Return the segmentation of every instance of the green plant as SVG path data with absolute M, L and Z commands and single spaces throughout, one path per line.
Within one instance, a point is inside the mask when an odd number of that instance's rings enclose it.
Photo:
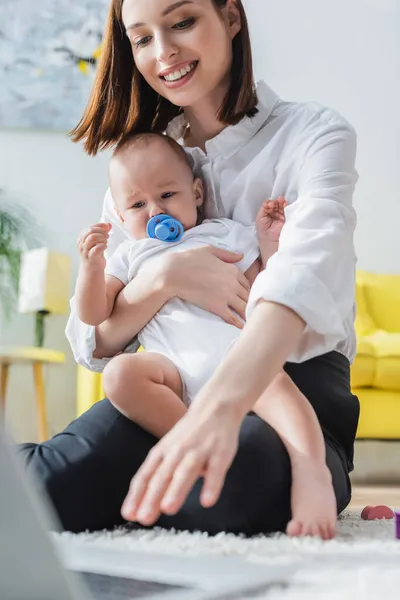
M 38 245 L 39 237 L 39 231 L 36 220 L 29 210 L 6 199 L 4 191 L 0 189 L 0 309 L 7 320 L 10 318 L 12 310 L 17 305 L 20 267 L 20 260 L 21 252 L 33 248 Z

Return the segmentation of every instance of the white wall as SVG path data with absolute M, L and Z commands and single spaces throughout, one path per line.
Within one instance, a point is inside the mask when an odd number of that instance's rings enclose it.
M 282 98 L 301 101 L 314 100 L 330 106 L 345 116 L 357 130 L 359 140 L 357 166 L 360 176 L 356 191 L 355 202 L 359 219 L 356 242 L 360 268 L 389 272 L 400 273 L 400 187 L 399 183 L 400 151 L 400 0 L 244 0 L 250 22 L 257 78 L 263 78 Z
M 73 280 L 76 279 L 78 260 L 76 240 L 80 231 L 100 218 L 103 195 L 107 186 L 107 170 L 108 158 L 106 154 L 90 159 L 78 145 L 72 143 L 65 135 L 46 132 L 0 131 L 0 187 L 10 193 L 14 199 L 30 208 L 35 214 L 46 235 L 43 241 L 50 248 L 70 255 L 73 263 Z M 48 399 L 49 429 L 51 434 L 56 433 L 75 417 L 76 383 L 76 367 L 64 332 L 67 316 L 48 317 L 45 345 L 65 352 L 67 357 L 66 366 L 50 366 L 46 371 L 46 383 Z M 36 439 L 36 418 L 31 367 L 15 367 L 10 370 L 10 381 L 7 399 L 7 420 L 16 439 L 31 440 Z M 0 324 L 0 345 L 31 345 L 33 341 L 33 318 L 29 315 L 16 315 L 10 324 Z
M 394 0 L 245 0 L 251 27 L 257 76 L 265 79 L 283 98 L 302 101 L 315 100 L 331 106 L 343 114 L 357 129 L 359 140 L 358 167 L 360 178 L 355 199 L 359 220 L 356 242 L 360 267 L 377 271 L 400 272 L 400 187 L 398 180 L 400 161 L 400 32 L 400 1 Z M 69 253 L 73 257 L 75 277 L 77 267 L 76 238 L 81 229 L 98 218 L 107 181 L 107 155 L 89 158 L 63 135 L 44 132 L 0 131 L 0 185 L 36 212 L 39 220 L 48 232 L 47 244 L 56 250 Z M 67 352 L 67 366 L 50 368 L 47 377 L 50 432 L 55 433 L 74 417 L 76 369 L 64 335 L 65 317 L 52 317 L 48 323 L 47 345 Z M 26 368 L 17 368 L 11 374 L 7 413 L 17 439 L 35 439 L 36 427 L 31 372 Z M 0 330 L 1 343 L 30 344 L 34 321 L 28 316 L 17 316 L 9 326 Z

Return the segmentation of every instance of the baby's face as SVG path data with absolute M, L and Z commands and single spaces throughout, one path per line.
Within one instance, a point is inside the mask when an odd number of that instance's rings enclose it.
M 146 229 L 149 220 L 159 214 L 166 214 L 180 221 L 186 230 L 196 226 L 198 217 L 197 208 L 203 204 L 203 188 L 200 179 L 194 180 L 191 169 L 179 155 L 162 140 L 155 139 L 150 141 L 146 145 L 142 143 L 125 150 L 111 160 L 110 167 L 110 185 L 116 209 L 128 232 L 137 240 L 148 237 Z

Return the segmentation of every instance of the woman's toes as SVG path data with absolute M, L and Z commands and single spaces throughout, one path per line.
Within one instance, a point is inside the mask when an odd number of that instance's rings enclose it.
M 291 537 L 298 537 L 302 535 L 302 527 L 301 523 L 300 523 L 295 520 L 293 520 L 289 522 L 289 523 L 286 530 L 287 535 Z

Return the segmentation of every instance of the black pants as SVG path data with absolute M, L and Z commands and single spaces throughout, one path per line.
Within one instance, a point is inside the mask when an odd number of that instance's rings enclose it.
M 102 400 L 73 422 L 61 433 L 43 444 L 24 444 L 18 447 L 26 465 L 43 484 L 53 503 L 64 528 L 74 532 L 110 528 L 124 522 L 120 514 L 120 509 L 131 479 L 157 440 L 151 435 L 119 413 L 107 400 Z M 248 414 L 242 425 L 238 452 L 229 471 L 220 500 L 214 508 L 203 509 L 199 502 L 200 480 L 195 485 L 182 509 L 174 516 L 162 516 L 157 524 L 162 527 L 189 530 L 199 530 L 215 534 L 222 531 L 251 535 L 283 530 L 290 517 L 290 498 L 291 472 L 288 454 L 276 432 L 255 414 Z M 348 473 L 352 469 L 353 447 L 359 413 L 358 399 L 350 392 L 349 363 L 343 355 L 333 352 L 300 364 L 287 363 L 285 369 L 312 404 L 317 414 L 325 436 L 327 463 L 332 475 L 339 513 L 347 506 L 351 497 L 351 489 Z

